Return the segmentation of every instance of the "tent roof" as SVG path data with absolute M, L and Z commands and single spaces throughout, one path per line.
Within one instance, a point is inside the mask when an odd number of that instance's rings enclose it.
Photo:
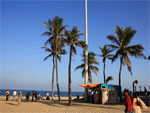
M 93 88 L 101 84 L 102 83 L 98 83 L 94 84 L 80 84 L 80 86 L 88 89 L 89 88 Z

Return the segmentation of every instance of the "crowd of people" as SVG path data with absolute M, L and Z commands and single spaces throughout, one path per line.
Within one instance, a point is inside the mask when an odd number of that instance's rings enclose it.
M 124 102 L 125 100 L 125 113 L 142 113 L 142 112 L 141 108 L 146 109 L 147 109 L 147 107 L 143 101 L 138 97 L 136 93 L 134 93 L 132 98 L 131 98 L 129 90 L 125 89 L 124 92 L 125 98 Z M 32 96 L 32 101 L 42 100 L 46 100 L 50 100 L 49 93 L 46 93 L 46 98 L 44 99 L 43 98 L 38 92 L 33 90 L 32 93 L 32 94 L 29 92 L 27 92 L 26 97 L 26 101 L 29 101 L 31 96 Z M 23 92 L 19 91 L 18 95 L 17 92 L 18 91 L 14 90 L 12 96 L 13 96 L 13 100 L 18 102 L 18 105 L 20 105 L 22 98 L 22 93 Z M 100 99 L 96 97 L 98 97 L 97 94 L 98 96 L 98 91 L 91 90 L 90 97 L 90 101 L 93 103 L 97 103 L 97 99 L 98 100 Z M 6 97 L 6 101 L 8 101 L 9 100 L 10 92 L 8 89 L 5 93 Z M 79 99 L 79 96 L 76 97 Z
M 32 96 L 30 92 L 27 92 L 26 95 L 26 101 L 30 101 L 31 99 L 31 95 L 32 97 L 32 101 L 43 100 L 50 100 L 49 93 L 46 93 L 46 99 L 42 99 L 44 98 L 39 94 L 41 93 L 37 93 L 39 92 L 33 90 L 32 92 Z M 18 94 L 17 95 L 17 90 L 14 90 L 12 94 L 13 98 L 13 101 L 17 101 L 19 106 L 22 100 L 22 93 L 20 90 Z M 5 93 L 6 97 L 6 101 L 8 101 L 9 100 L 10 92 L 8 89 Z
M 22 97 L 22 92 L 20 90 L 18 94 L 18 100 L 17 98 L 18 105 L 20 105 Z M 9 99 L 10 91 L 8 89 L 5 93 L 6 97 L 6 101 L 10 100 Z M 17 93 L 17 91 L 15 89 L 13 92 L 13 100 L 16 101 Z
M 146 109 L 147 109 L 147 107 L 143 101 L 138 97 L 136 93 L 133 94 L 133 96 L 132 100 L 129 92 L 129 90 L 124 90 L 125 100 L 125 113 L 142 113 L 142 112 L 141 108 Z

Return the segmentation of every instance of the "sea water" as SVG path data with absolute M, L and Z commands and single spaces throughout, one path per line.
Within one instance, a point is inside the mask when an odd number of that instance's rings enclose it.
M 38 92 L 41 96 L 45 96 L 47 92 L 48 94 L 49 92 L 50 97 L 52 93 L 51 91 L 47 91 L 34 90 L 34 92 L 37 91 L 37 94 Z M 19 93 L 19 91 L 21 91 L 23 96 L 24 96 L 29 92 L 30 92 L 32 96 L 32 90 L 17 90 L 16 89 L 17 93 Z M 72 92 L 72 96 L 74 96 L 74 97 L 78 95 L 81 96 L 85 95 L 84 94 L 84 92 Z M 68 92 L 66 91 L 61 91 L 60 94 L 61 97 L 68 97 Z M 5 93 L 7 89 L 1 89 L 0 90 L 0 96 L 5 96 Z M 8 89 L 10 92 L 10 96 L 12 96 L 14 90 L 10 89 L 11 90 Z M 57 96 L 58 95 L 56 90 L 55 92 L 54 90 L 54 96 Z

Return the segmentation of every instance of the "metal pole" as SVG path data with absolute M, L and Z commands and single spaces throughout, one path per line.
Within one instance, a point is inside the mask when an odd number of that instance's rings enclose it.
M 85 84 L 88 84 L 88 36 L 87 23 L 87 0 L 85 0 Z M 85 101 L 87 101 L 88 95 L 88 89 L 85 89 Z

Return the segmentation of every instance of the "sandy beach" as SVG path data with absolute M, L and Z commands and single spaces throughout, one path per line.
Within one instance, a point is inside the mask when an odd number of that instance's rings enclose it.
M 85 113 L 83 112 L 90 113 L 124 113 L 124 105 L 102 105 L 98 104 L 84 103 L 80 101 L 73 101 L 73 105 L 72 106 L 68 106 L 68 104 L 67 97 L 61 97 L 61 101 L 59 104 L 58 101 L 56 99 L 56 97 L 54 101 L 41 100 L 36 102 L 30 102 L 32 101 L 27 102 L 25 101 L 25 97 L 23 97 L 21 105 L 17 105 L 17 102 L 13 101 L 12 97 L 9 98 L 9 101 L 6 102 L 5 99 L 5 97 L 0 97 L 0 113 Z M 150 108 L 149 106 L 147 110 L 143 110 L 143 113 L 148 113 L 150 112 Z M 75 97 L 72 98 L 75 99 Z

